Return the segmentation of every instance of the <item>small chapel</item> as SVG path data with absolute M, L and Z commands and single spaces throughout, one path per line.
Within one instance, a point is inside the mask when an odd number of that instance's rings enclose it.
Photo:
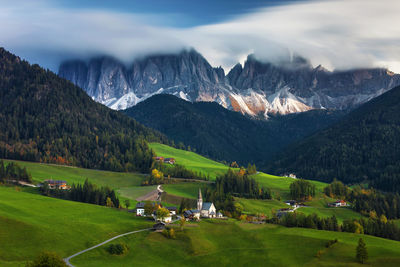
M 216 218 L 217 216 L 216 209 L 213 203 L 211 202 L 203 202 L 202 195 L 200 187 L 199 190 L 197 202 L 197 210 L 201 211 L 200 212 L 200 216 L 204 218 Z

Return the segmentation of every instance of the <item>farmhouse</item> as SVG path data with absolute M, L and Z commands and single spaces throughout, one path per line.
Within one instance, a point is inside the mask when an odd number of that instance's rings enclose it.
M 345 202 L 347 201 L 341 200 L 337 200 L 336 202 L 330 203 L 327 205 L 330 207 L 341 207 L 349 205 Z
M 193 210 L 188 210 L 184 211 L 183 216 L 184 214 L 184 217 L 188 220 L 199 220 L 200 218 L 200 210 L 196 210 L 192 209 Z
M 165 208 L 169 210 L 171 216 L 176 215 L 177 211 L 177 207 L 170 206 Z
M 289 208 L 284 208 L 279 210 L 278 209 L 277 216 L 279 218 L 280 218 L 290 212 L 294 212 L 294 210 Z
M 166 227 L 165 223 L 161 222 L 159 222 L 153 225 L 153 230 L 157 232 L 162 232 Z
M 138 202 L 136 206 L 136 215 L 139 216 L 144 216 L 145 214 L 145 208 L 144 210 L 145 203 L 143 202 Z
M 284 204 L 286 204 L 293 207 L 298 207 L 298 205 L 297 201 L 293 200 L 288 200 L 284 202 L 286 203 Z
M 66 189 L 70 189 L 70 186 L 68 186 L 66 181 L 60 180 L 53 180 L 50 179 L 43 181 L 48 184 L 49 189 L 61 189 L 65 190 Z
M 164 163 L 175 164 L 175 159 L 173 158 L 165 158 L 164 161 Z

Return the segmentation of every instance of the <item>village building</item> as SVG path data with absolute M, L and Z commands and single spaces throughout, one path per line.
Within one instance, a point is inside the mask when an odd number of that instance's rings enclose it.
M 197 202 L 197 210 L 200 210 L 200 216 L 206 218 L 215 218 L 217 213 L 214 204 L 210 202 L 203 202 L 201 191 L 200 187 L 199 190 Z
M 199 220 L 200 218 L 200 210 L 199 210 L 191 209 L 193 210 L 188 210 L 184 211 L 184 213 L 183 214 L 186 220 Z
M 153 230 L 157 232 L 162 232 L 166 227 L 165 223 L 163 222 L 157 222 L 157 223 L 153 225 Z
M 175 159 L 173 158 L 165 158 L 164 161 L 164 163 L 168 163 L 173 165 L 174 163 L 175 165 Z
M 168 209 L 170 213 L 171 216 L 173 216 L 177 214 L 177 207 L 169 206 L 171 207 L 166 207 L 166 209 Z
M 55 180 L 50 179 L 43 181 L 48 184 L 49 189 L 61 189 L 63 190 L 70 189 L 70 186 L 68 186 L 66 181 L 60 180 Z
M 286 204 L 292 207 L 299 207 L 299 206 L 296 200 L 289 200 L 285 201 L 285 203 Z
M 283 209 L 278 210 L 277 215 L 278 218 L 280 218 L 288 213 L 294 212 L 294 209 L 287 208 L 283 208 Z
M 349 205 L 345 202 L 347 201 L 341 200 L 337 200 L 337 201 L 332 203 L 328 203 L 328 206 L 331 207 L 340 207 L 347 206 Z
M 144 216 L 145 214 L 145 208 L 144 210 L 145 203 L 143 202 L 138 202 L 136 205 L 136 215 L 139 216 Z

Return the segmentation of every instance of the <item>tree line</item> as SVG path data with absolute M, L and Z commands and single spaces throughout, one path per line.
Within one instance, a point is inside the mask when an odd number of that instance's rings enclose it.
M 111 207 L 120 208 L 120 202 L 114 190 L 108 187 L 98 187 L 94 184 L 90 182 L 86 179 L 83 185 L 81 184 L 72 184 L 71 189 L 49 189 L 48 183 L 44 182 L 40 190 L 43 195 L 69 200 Z
M 311 200 L 315 195 L 315 185 L 308 181 L 303 179 L 298 179 L 296 180 L 290 184 L 290 194 L 292 199 L 299 200 Z
M 274 217 L 268 220 L 268 222 L 282 225 L 288 227 L 298 227 L 322 230 L 337 231 L 371 235 L 399 241 L 400 239 L 400 229 L 393 221 L 388 221 L 385 217 L 377 218 L 365 218 L 345 220 L 342 224 L 339 224 L 335 215 L 326 218 L 322 218 L 315 214 L 306 215 L 298 212 L 294 212 L 292 213 L 286 213 L 280 218 Z
M 32 178 L 31 174 L 27 171 L 26 167 L 22 167 L 17 164 L 18 163 L 11 162 L 6 165 L 3 160 L 0 160 L 0 183 L 9 182 L 10 180 L 21 181 L 27 182 L 30 183 L 32 182 Z

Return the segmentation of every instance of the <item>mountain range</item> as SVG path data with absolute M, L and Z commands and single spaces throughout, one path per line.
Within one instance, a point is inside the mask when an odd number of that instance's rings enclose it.
M 60 65 L 58 74 L 84 89 L 91 98 L 115 110 L 126 109 L 156 94 L 171 94 L 192 102 L 204 101 L 215 102 L 228 109 L 240 112 L 247 115 L 268 118 L 270 114 L 286 114 L 302 112 L 314 109 L 327 109 L 344 110 L 354 108 L 400 84 L 400 76 L 386 69 L 362 69 L 343 71 L 329 71 L 320 66 L 314 68 L 307 60 L 299 56 L 295 55 L 277 63 L 271 63 L 260 61 L 253 55 L 249 55 L 243 66 L 237 63 L 226 75 L 222 67 L 213 68 L 202 55 L 192 49 L 183 51 L 177 54 L 170 54 L 152 55 L 134 60 L 129 67 L 114 58 L 107 56 L 93 58 L 88 61 L 78 60 L 65 61 Z

